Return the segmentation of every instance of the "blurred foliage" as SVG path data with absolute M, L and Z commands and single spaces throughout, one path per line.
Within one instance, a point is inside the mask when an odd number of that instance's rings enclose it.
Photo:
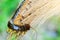
M 56 28 L 55 32 L 56 30 L 57 34 L 57 37 L 53 40 L 60 40 L 60 15 L 56 16 L 54 16 L 49 20 L 53 21 L 51 22 L 55 24 Z
M 56 26 L 56 30 L 58 34 L 59 37 L 60 35 L 60 16 L 55 16 L 51 18 L 51 20 Z

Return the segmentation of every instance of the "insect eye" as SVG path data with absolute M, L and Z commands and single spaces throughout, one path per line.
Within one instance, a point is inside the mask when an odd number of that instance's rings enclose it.
M 19 27 L 14 25 L 13 28 L 14 30 L 18 30 L 19 28 Z
M 8 24 L 8 28 L 12 29 L 12 25 L 13 26 L 9 20 Z
M 28 30 L 30 29 L 30 25 L 28 24 L 23 25 L 27 28 L 25 29 Z
M 13 30 L 17 30 L 15 31 L 19 30 L 19 26 L 17 26 L 13 24 L 9 21 L 8 24 L 8 28 Z

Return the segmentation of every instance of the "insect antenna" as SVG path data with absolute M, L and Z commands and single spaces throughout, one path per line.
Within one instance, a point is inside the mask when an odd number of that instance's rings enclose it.
M 36 39 L 34 40 L 37 40 L 37 30 L 32 27 L 30 27 L 35 33 L 36 37 L 35 35 Z

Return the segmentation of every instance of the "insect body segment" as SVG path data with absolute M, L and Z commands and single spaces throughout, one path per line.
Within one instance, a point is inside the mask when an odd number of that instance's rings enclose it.
M 25 34 L 29 29 L 30 31 L 30 25 L 28 24 L 23 23 L 22 20 L 24 20 L 25 17 L 22 15 L 22 11 L 25 9 L 28 9 L 25 7 L 29 4 L 29 0 L 25 0 L 21 3 L 23 4 L 19 6 L 19 9 L 18 7 L 15 13 L 10 21 L 8 21 L 8 28 L 7 32 L 11 34 L 10 35 L 8 38 L 8 40 L 12 40 L 10 39 L 9 38 L 14 34 L 16 34 L 16 38 L 20 35 Z
M 26 8 L 27 10 L 27 5 L 30 3 L 29 0 L 24 0 L 17 10 L 16 11 L 13 17 L 12 18 L 12 19 L 14 23 L 14 24 L 22 26 L 20 25 L 22 25 L 21 21 L 26 17 L 22 15 L 24 14 L 22 13 Z
M 20 35 L 25 34 L 25 31 L 26 33 L 29 29 L 30 31 L 30 25 L 29 24 L 25 24 L 21 26 L 13 24 L 11 24 L 10 20 L 8 23 L 8 32 L 10 33 L 10 37 L 7 39 L 11 40 L 12 39 L 8 39 L 14 34 L 16 34 L 17 37 L 16 38 Z
M 9 22 L 8 23 L 8 28 L 12 29 L 14 31 L 19 32 L 20 31 L 21 32 L 26 31 L 30 29 L 30 25 L 26 24 L 25 24 L 21 26 L 16 25 L 12 24 Z

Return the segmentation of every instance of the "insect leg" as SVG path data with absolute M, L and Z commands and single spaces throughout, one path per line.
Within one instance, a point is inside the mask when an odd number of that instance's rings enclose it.
M 18 32 L 16 35 L 16 40 L 18 40 L 19 36 L 21 36 L 21 32 Z
M 9 36 L 8 35 L 7 40 L 11 40 L 11 38 L 14 32 L 11 32 Z
M 13 32 L 12 31 L 12 30 L 8 28 L 7 31 L 9 33 Z

